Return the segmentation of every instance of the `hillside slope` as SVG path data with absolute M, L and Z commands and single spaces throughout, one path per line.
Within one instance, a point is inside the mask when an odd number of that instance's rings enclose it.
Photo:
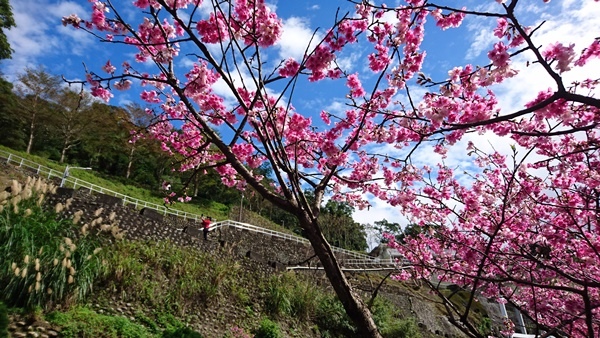
M 289 262 L 300 262 L 313 257 L 310 247 L 275 239 L 259 234 L 228 229 L 212 234 L 209 241 L 202 241 L 194 231 L 181 232 L 186 225 L 190 230 L 197 226 L 184 220 L 170 218 L 121 206 L 115 198 L 65 189 L 51 200 L 51 204 L 71 202 L 63 217 L 70 217 L 79 211 L 83 211 L 79 224 L 90 224 L 99 218 L 110 219 L 124 235 L 125 240 L 110 240 L 106 251 L 115 254 L 106 259 L 119 266 L 110 269 L 94 283 L 94 291 L 89 297 L 70 304 L 60 304 L 49 309 L 59 309 L 65 306 L 86 306 L 97 313 L 120 316 L 139 323 L 160 323 L 166 329 L 164 316 L 169 316 L 201 333 L 205 337 L 222 337 L 233 328 L 242 328 L 248 332 L 256 329 L 264 318 L 270 318 L 278 322 L 287 337 L 342 337 L 349 332 L 348 324 L 328 287 L 328 283 L 320 271 L 297 273 L 281 271 Z M 383 323 L 391 323 L 394 319 L 414 317 L 423 337 L 445 337 L 460 336 L 456 329 L 445 320 L 434 300 L 425 292 L 394 282 L 387 282 L 379 293 L 384 296 L 374 304 L 377 318 Z M 356 272 L 348 275 L 367 300 L 383 276 Z M 23 179 L 27 174 L 3 164 L 0 182 L 4 186 L 12 179 Z

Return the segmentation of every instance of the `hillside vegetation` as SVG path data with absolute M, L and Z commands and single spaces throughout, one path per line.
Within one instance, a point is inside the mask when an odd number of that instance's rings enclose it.
M 4 259 L 0 271 L 0 285 L 4 285 L 2 300 L 9 306 L 13 323 L 20 321 L 33 328 L 47 326 L 44 330 L 68 337 L 199 337 L 201 332 L 208 337 L 352 337 L 355 330 L 333 293 L 315 283 L 315 279 L 292 273 L 278 273 L 262 263 L 235 257 L 215 247 L 179 247 L 168 241 L 131 241 L 123 239 L 123 232 L 116 226 L 93 225 L 87 227 L 79 222 L 77 212 L 71 218 L 62 212 L 69 202 L 59 206 L 44 204 L 43 199 L 55 188 L 41 180 L 27 180 L 23 186 L 12 182 L 9 191 L 3 192 L 0 216 L 0 245 Z M 420 337 L 415 318 L 400 318 L 398 310 L 388 301 L 378 297 L 372 307 L 382 331 L 386 337 Z M 24 178 L 18 173 L 3 174 L 5 183 L 10 178 Z M 11 168 L 4 166 L 2 171 L 7 172 Z

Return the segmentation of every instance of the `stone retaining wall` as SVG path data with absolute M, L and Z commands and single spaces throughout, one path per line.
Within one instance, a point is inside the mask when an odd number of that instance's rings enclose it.
M 69 206 L 64 212 L 66 217 L 72 218 L 77 213 L 81 213 L 81 220 L 79 224 L 88 224 L 95 222 L 114 224 L 121 230 L 124 238 L 132 240 L 151 240 L 155 241 L 168 240 L 177 245 L 190 247 L 220 255 L 234 255 L 245 270 L 267 276 L 283 269 L 288 265 L 295 265 L 305 262 L 312 266 L 318 265 L 318 261 L 309 245 L 232 227 L 220 228 L 210 233 L 208 242 L 203 240 L 200 225 L 192 221 L 170 216 L 164 216 L 150 209 L 138 210 L 131 206 L 123 206 L 121 199 L 106 195 L 92 193 L 82 189 L 78 190 L 59 188 L 57 194 L 47 197 L 47 207 L 53 207 L 58 203 Z M 400 299 L 399 304 L 410 304 L 410 310 L 402 312 L 406 315 L 415 316 L 421 327 L 429 332 L 422 337 L 458 337 L 463 336 L 445 320 L 443 316 L 433 314 L 436 305 L 421 296 L 406 294 L 389 295 Z M 211 308 L 191 322 L 191 326 L 207 338 L 221 338 L 228 328 L 234 323 L 248 315 L 247 310 L 231 307 L 224 303 L 223 307 Z M 111 307 L 97 310 L 111 314 L 120 314 L 119 309 L 127 316 L 127 309 L 122 300 L 115 298 Z M 314 272 L 316 281 L 328 285 L 322 272 Z M 307 332 L 301 337 L 315 337 L 315 332 Z

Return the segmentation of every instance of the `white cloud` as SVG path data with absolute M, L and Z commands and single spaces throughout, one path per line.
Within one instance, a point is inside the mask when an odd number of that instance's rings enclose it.
M 318 32 L 316 33 L 309 28 L 309 24 L 306 19 L 298 17 L 291 17 L 283 20 L 283 30 L 281 38 L 276 45 L 277 48 L 278 46 L 280 59 L 285 59 L 292 57 L 296 60 L 302 60 L 303 57 L 308 46 L 309 51 L 313 49 L 322 38 L 322 35 Z
M 469 29 L 474 33 L 472 44 L 465 57 L 466 60 L 472 60 L 478 57 L 483 53 L 490 49 L 491 44 L 492 46 L 492 40 L 489 38 L 492 34 L 492 30 L 487 28 L 484 24 L 472 24 Z
M 574 51 L 579 52 L 590 44 L 597 37 L 597 32 L 588 28 L 594 27 L 600 14 L 600 6 L 587 2 L 581 2 L 579 7 L 570 7 L 570 9 L 546 18 L 548 20 L 536 33 L 533 38 L 535 45 L 542 46 L 542 50 L 551 43 L 560 42 L 567 46 L 573 42 L 576 46 Z M 550 88 L 556 89 L 556 83 L 539 64 L 534 63 L 534 55 L 530 52 L 513 59 L 513 67 L 521 72 L 518 75 L 493 88 L 497 93 L 501 107 L 505 113 L 521 109 L 525 103 L 535 98 L 537 92 Z M 594 59 L 585 68 L 575 67 L 570 71 L 560 75 L 567 86 L 575 79 L 582 79 L 594 74 L 600 74 L 600 60 Z
M 361 73 L 361 78 L 365 78 L 369 77 L 374 76 L 370 70 L 368 66 L 368 62 L 366 62 L 366 58 L 363 57 L 361 52 L 357 51 L 358 52 L 352 52 L 345 56 L 337 56 L 336 62 L 340 69 L 348 73 L 353 73 L 354 69 L 358 68 L 364 73 Z
M 83 16 L 85 12 L 84 8 L 76 2 L 64 1 L 57 3 L 41 2 L 36 0 L 23 0 L 11 3 L 14 17 L 17 26 L 6 32 L 10 45 L 14 51 L 12 58 L 3 64 L 5 68 L 4 72 L 10 81 L 14 80 L 16 74 L 21 73 L 26 66 L 31 67 L 43 63 L 42 59 L 48 56 L 56 55 L 64 53 L 82 55 L 91 44 L 93 38 L 84 32 L 62 26 L 61 17 L 74 13 Z M 51 72 L 57 72 L 54 68 Z

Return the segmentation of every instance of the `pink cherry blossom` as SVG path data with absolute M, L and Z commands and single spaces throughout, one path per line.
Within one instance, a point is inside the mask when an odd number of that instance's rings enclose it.
M 347 81 L 347 85 L 350 89 L 350 95 L 355 98 L 359 97 L 363 97 L 366 94 L 362 86 L 357 74 L 352 74 L 348 76 Z
M 133 81 L 127 80 L 122 80 L 114 83 L 114 87 L 118 90 L 128 90 L 131 88 L 132 82 Z
M 356 208 L 368 208 L 375 198 L 397 209 L 421 231 L 401 245 L 388 236 L 411 266 L 394 278 L 429 280 L 432 276 L 476 294 L 510 303 L 524 311 L 541 326 L 574 337 L 597 336 L 600 311 L 600 249 L 598 195 L 600 184 L 598 79 L 592 72 L 572 73 L 573 83 L 561 76 L 574 66 L 588 67 L 591 60 L 600 56 L 598 38 L 583 45 L 573 42 L 539 42 L 538 22 L 525 16 L 525 2 L 496 0 L 499 5 L 459 8 L 448 2 L 405 0 L 392 7 L 378 1 L 358 2 L 349 16 L 340 16 L 318 32 L 303 56 L 290 55 L 277 44 L 286 26 L 265 0 L 239 0 L 205 3 L 210 11 L 193 10 L 200 0 L 134 0 L 139 16 L 124 16 L 120 2 L 91 1 L 89 21 L 73 15 L 63 18 L 63 24 L 89 31 L 104 42 L 129 48 L 119 69 L 108 62 L 98 71 L 85 74 L 93 95 L 107 101 L 113 96 L 109 89 L 125 90 L 141 85 L 140 99 L 150 105 L 156 120 L 147 130 L 167 154 L 181 159 L 179 170 L 215 171 L 227 187 L 253 191 L 296 214 L 318 249 L 324 245 L 316 215 L 324 198 L 345 202 Z M 489 46 L 488 62 L 446 65 L 447 58 L 428 49 L 431 29 L 450 34 L 468 18 L 479 19 Z M 507 103 L 496 96 L 515 75 L 541 76 L 530 69 L 547 73 L 548 88 Z M 345 98 L 331 97 L 331 102 L 299 102 L 298 91 L 310 91 L 313 85 L 346 93 Z M 358 306 L 350 285 L 337 295 Z M 303 189 L 312 187 L 317 203 L 307 206 Z M 354 317 L 361 328 L 370 326 L 367 313 Z M 473 307 L 462 306 L 457 316 L 470 319 Z M 165 201 L 186 201 L 189 197 L 172 192 Z M 265 179 L 256 168 L 272 168 L 274 175 Z M 501 328 L 509 335 L 515 324 L 508 320 Z M 528 66 L 511 60 L 511 54 L 529 61 Z M 359 51 L 361 58 L 351 65 L 345 62 Z M 341 271 L 331 263 L 329 272 L 341 278 Z M 545 12 L 549 6 L 538 6 L 548 20 L 556 18 Z M 472 141 L 476 135 L 491 144 Z M 133 62 L 144 62 L 142 73 Z M 330 259 L 329 253 L 319 253 L 320 259 Z
M 108 90 L 100 86 L 96 86 L 98 87 L 93 87 L 91 90 L 91 94 L 96 97 L 98 97 L 105 101 L 105 102 L 109 102 L 110 98 L 113 97 L 113 94 Z
M 590 44 L 590 46 L 585 49 L 584 50 L 580 57 L 575 63 L 576 66 L 584 66 L 590 58 L 595 57 L 600 57 L 600 41 L 597 39 Z
M 110 60 L 106 62 L 106 64 L 101 68 L 107 73 L 112 74 L 116 71 L 116 67 L 113 66 L 110 62 Z
M 550 44 L 541 54 L 548 60 L 553 60 L 557 62 L 555 68 L 561 73 L 565 72 L 571 69 L 571 64 L 575 57 L 574 44 L 567 46 L 562 45 L 562 43 L 558 43 L 554 44 Z
M 298 62 L 291 58 L 288 58 L 284 63 L 282 67 L 279 71 L 279 74 L 284 77 L 290 77 L 296 75 L 299 70 L 300 66 Z
M 507 51 L 507 47 L 501 42 L 496 42 L 498 43 L 494 44 L 494 49 L 488 52 L 488 57 L 496 67 L 503 67 L 507 65 L 508 65 L 510 57 Z

